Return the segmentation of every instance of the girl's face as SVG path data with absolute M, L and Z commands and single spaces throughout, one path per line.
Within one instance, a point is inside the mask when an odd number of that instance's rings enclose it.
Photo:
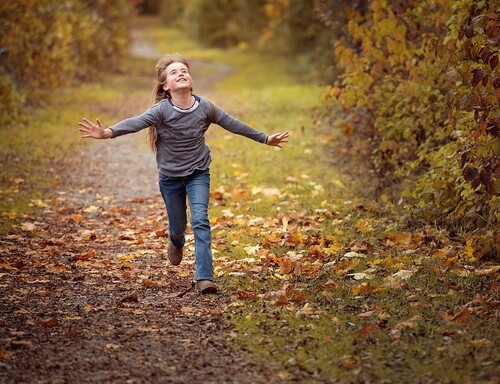
M 188 68 L 185 64 L 178 62 L 174 62 L 167 66 L 165 70 L 167 76 L 166 81 L 164 85 L 164 90 L 170 90 L 170 92 L 184 89 L 191 90 L 192 88 L 192 79 Z

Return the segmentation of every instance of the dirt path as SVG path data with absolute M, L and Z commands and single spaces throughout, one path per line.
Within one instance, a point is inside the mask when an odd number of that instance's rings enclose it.
M 166 222 L 163 204 L 157 189 L 157 178 L 154 157 L 142 142 L 143 136 L 131 136 L 117 140 L 97 142 L 61 173 L 60 182 L 51 201 L 47 202 L 36 217 L 29 218 L 14 232 L 0 240 L 0 383 L 261 383 L 278 381 L 276 373 L 260 364 L 245 352 L 230 347 L 234 334 L 224 314 L 229 301 L 228 292 L 213 296 L 201 296 L 189 289 L 194 259 L 190 253 L 181 266 L 172 268 L 165 260 Z M 140 112 L 144 104 L 131 96 L 121 101 L 122 107 L 133 113 Z M 221 66 L 214 76 L 224 76 L 229 68 Z M 151 47 L 141 47 L 141 55 L 152 54 Z M 202 92 L 214 78 L 196 86 Z M 190 240 L 188 250 L 194 248 Z

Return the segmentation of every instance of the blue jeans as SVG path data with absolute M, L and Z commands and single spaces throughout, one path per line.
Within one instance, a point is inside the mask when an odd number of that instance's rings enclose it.
M 203 171 L 196 171 L 192 174 L 186 177 L 169 177 L 159 174 L 159 186 L 167 210 L 169 239 L 176 248 L 183 248 L 185 241 L 185 235 L 187 223 L 187 211 L 186 198 L 189 202 L 191 217 L 191 226 L 194 234 L 195 246 L 195 271 L 194 280 L 209 280 L 213 281 L 213 261 L 211 249 L 211 230 L 208 216 L 208 212 L 210 185 L 210 174 L 208 170 Z

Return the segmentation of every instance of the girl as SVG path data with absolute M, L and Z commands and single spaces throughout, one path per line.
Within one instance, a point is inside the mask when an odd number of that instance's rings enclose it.
M 169 243 L 167 253 L 171 265 L 179 265 L 182 259 L 187 221 L 187 197 L 191 213 L 191 224 L 195 241 L 195 272 L 193 284 L 200 293 L 217 293 L 217 287 L 214 282 L 211 246 L 211 230 L 208 217 L 210 179 L 209 166 L 211 161 L 210 150 L 206 144 L 204 135 L 211 123 L 217 124 L 229 131 L 268 145 L 280 147 L 288 141 L 288 132 L 274 134 L 269 136 L 234 118 L 205 98 L 192 94 L 193 83 L 189 70 L 189 64 L 181 55 L 165 55 L 156 65 L 157 78 L 152 97 L 153 105 L 141 115 L 127 119 L 107 128 L 97 119 L 95 124 L 84 117 L 78 124 L 83 138 L 108 139 L 135 132 L 149 127 L 148 138 L 151 148 L 156 154 L 157 167 L 159 172 L 159 187 L 167 210 Z

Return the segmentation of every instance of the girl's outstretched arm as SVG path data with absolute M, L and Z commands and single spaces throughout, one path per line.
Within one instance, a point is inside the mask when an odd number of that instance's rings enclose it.
M 103 124 L 101 123 L 99 119 L 96 119 L 97 124 L 92 123 L 92 122 L 85 118 L 81 118 L 83 119 L 78 123 L 79 127 L 79 130 L 82 134 L 81 138 L 86 138 L 105 139 L 112 138 L 113 134 L 112 130 L 108 128 L 105 128 Z
M 268 145 L 272 146 L 276 146 L 282 148 L 282 144 L 287 143 L 288 141 L 289 133 L 287 130 L 286 132 L 278 133 L 268 136 L 266 143 Z

